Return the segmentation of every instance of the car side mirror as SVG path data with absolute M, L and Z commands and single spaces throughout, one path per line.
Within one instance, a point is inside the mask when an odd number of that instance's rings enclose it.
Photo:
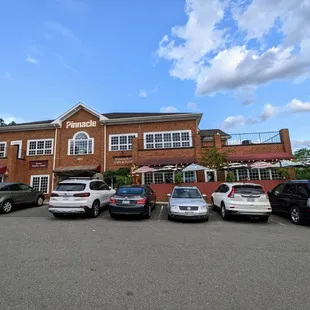
M 168 197 L 171 197 L 171 194 L 167 194 Z
M 205 194 L 201 195 L 205 198 L 208 196 Z

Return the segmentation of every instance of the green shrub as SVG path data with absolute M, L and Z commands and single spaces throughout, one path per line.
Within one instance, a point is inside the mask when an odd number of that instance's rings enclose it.
M 175 184 L 181 184 L 183 180 L 182 179 L 182 175 L 179 173 L 178 172 L 175 176 Z
M 228 172 L 226 177 L 226 181 L 229 182 L 235 182 L 236 180 L 235 176 L 232 172 Z

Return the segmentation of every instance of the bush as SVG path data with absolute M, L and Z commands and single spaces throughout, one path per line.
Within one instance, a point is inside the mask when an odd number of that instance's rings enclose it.
M 288 169 L 284 168 L 280 168 L 278 172 L 280 177 L 283 179 L 285 179 L 290 178 L 290 174 Z
M 226 181 L 229 182 L 235 182 L 236 180 L 235 176 L 232 172 L 228 172 L 226 177 Z
M 182 179 L 182 175 L 179 173 L 178 172 L 175 176 L 175 184 L 181 184 L 183 180 Z
M 126 185 L 131 185 L 132 183 L 132 177 L 129 175 L 125 176 L 118 176 L 116 179 L 116 188 L 120 188 L 118 187 Z

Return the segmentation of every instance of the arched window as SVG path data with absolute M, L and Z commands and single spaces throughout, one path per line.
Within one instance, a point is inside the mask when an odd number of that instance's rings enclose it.
M 94 138 L 90 138 L 88 134 L 85 132 L 79 132 L 74 135 L 72 139 L 69 139 L 68 148 L 69 152 L 67 153 L 70 155 L 91 154 L 93 154 L 94 150 Z

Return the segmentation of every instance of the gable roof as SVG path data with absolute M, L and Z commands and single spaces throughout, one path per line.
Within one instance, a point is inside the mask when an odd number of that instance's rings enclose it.
M 222 139 L 229 139 L 231 136 L 228 134 L 224 132 L 220 129 L 209 129 L 207 130 L 199 130 L 199 134 L 201 138 L 201 140 L 206 141 L 208 141 L 213 140 L 213 136 L 218 133 L 219 133 Z
M 141 112 L 143 113 L 137 112 L 138 113 L 130 112 L 117 112 L 115 113 L 104 113 L 103 115 L 109 119 L 117 119 L 126 118 L 145 117 L 159 116 L 166 115 L 175 115 L 186 114 L 184 113 L 170 113 L 152 112 Z

